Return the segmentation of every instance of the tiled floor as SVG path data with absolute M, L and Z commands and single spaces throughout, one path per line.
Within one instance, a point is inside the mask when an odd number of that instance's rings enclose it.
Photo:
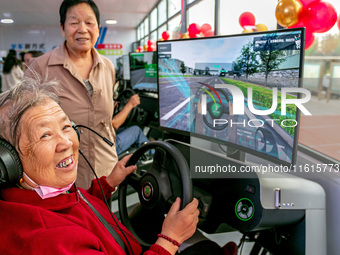
M 299 138 L 299 142 L 307 146 L 331 157 L 340 160 L 340 111 L 338 116 L 310 116 L 301 118 L 301 125 Z
M 340 161 L 340 99 L 335 99 L 328 102 L 324 99 L 325 100 L 319 100 L 313 96 L 312 99 L 304 106 L 311 112 L 312 116 L 305 116 L 301 115 L 300 124 L 299 142 L 309 147 L 325 154 Z

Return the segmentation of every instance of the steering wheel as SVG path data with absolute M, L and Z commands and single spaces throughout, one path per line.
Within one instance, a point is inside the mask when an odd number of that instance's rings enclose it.
M 138 166 L 137 172 L 129 175 L 124 182 L 120 184 L 118 194 L 119 201 L 118 201 L 120 217 L 122 222 L 138 240 L 141 244 L 147 247 L 154 243 L 157 237 L 157 233 L 160 233 L 162 224 L 164 219 L 164 214 L 166 214 L 177 197 L 181 197 L 181 209 L 185 207 L 193 198 L 193 192 L 192 181 L 190 178 L 188 165 L 184 157 L 176 147 L 169 143 L 161 141 L 155 141 L 145 144 L 137 149 L 128 161 L 127 166 L 136 164 L 139 159 L 144 155 L 144 153 L 151 149 L 155 150 L 153 161 L 149 169 L 142 174 L 138 170 L 140 170 Z M 141 228 L 142 232 L 138 230 L 136 224 L 133 224 L 129 217 L 126 202 L 126 197 L 127 185 L 131 185 L 134 190 L 138 193 L 140 203 L 137 214 L 143 215 L 143 217 L 135 223 L 141 224 L 145 222 L 148 224 Z M 143 233 L 143 238 L 140 237 Z M 157 222 L 157 224 L 150 224 Z
M 118 107 L 115 108 L 113 115 L 113 117 L 124 108 L 124 107 L 128 102 L 131 97 L 132 96 L 136 94 L 137 93 L 133 90 L 129 88 L 128 88 L 119 93 L 119 94 L 116 100 L 118 103 Z M 124 122 L 121 126 L 125 126 L 129 125 L 132 121 L 135 115 L 136 115 L 137 107 L 134 107 L 129 113 L 125 121 Z
M 221 118 L 223 114 L 225 114 L 229 115 L 229 100 L 230 102 L 229 96 L 224 90 L 220 89 L 215 90 L 224 96 L 227 103 L 224 106 L 223 103 L 220 107 L 220 103 L 211 101 L 212 102 L 207 103 L 207 111 L 209 115 L 208 116 L 210 116 L 209 119 L 219 119 Z M 214 130 L 221 130 L 225 129 L 228 125 L 228 123 L 216 125 L 215 126 L 208 120 L 207 116 L 204 115 L 203 116 L 203 120 L 206 125 L 210 128 Z

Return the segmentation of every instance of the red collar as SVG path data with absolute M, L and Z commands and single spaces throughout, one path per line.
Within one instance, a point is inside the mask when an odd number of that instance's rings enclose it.
M 1 190 L 1 195 L 2 199 L 9 202 L 26 204 L 28 205 L 37 206 L 52 211 L 56 211 L 68 208 L 73 206 L 79 202 L 79 196 L 75 190 L 74 185 L 70 190 L 70 194 L 62 194 L 52 198 L 45 199 L 41 199 L 39 195 L 33 190 L 22 189 L 15 187 L 5 189 Z

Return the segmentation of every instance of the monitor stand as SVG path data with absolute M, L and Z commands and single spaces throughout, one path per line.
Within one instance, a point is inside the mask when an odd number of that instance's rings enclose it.
M 227 158 L 230 158 L 238 160 L 242 162 L 245 162 L 245 158 L 246 156 L 245 152 L 239 150 L 231 146 L 226 146 L 226 148 L 222 148 L 221 146 L 225 146 L 212 141 L 207 141 L 209 140 L 199 138 L 194 136 L 190 136 L 190 144 L 197 147 L 215 152 L 220 154 L 224 154 Z
M 227 157 L 235 159 L 240 161 L 245 162 L 245 152 L 241 151 L 230 146 L 227 147 L 227 151 L 226 155 Z

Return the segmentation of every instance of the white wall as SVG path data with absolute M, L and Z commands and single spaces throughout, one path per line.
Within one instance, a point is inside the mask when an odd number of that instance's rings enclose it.
M 42 26 L 23 26 L 8 25 L 4 26 L 0 26 L 0 50 L 2 54 L 12 48 L 13 48 L 19 52 L 31 50 L 40 50 L 44 52 L 48 52 L 64 41 L 59 26 L 52 27 Z M 135 40 L 135 29 L 116 29 L 113 27 L 108 27 L 105 38 L 103 42 L 105 44 L 122 44 L 122 50 L 115 53 L 120 55 L 105 55 L 116 65 L 116 58 L 128 54 L 131 50 L 131 45 Z

